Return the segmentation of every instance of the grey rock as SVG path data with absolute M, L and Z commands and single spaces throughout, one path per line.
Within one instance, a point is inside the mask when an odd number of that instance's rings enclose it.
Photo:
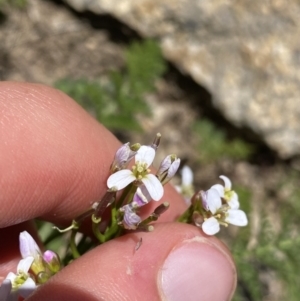
M 237 126 L 245 126 L 250 128 L 262 137 L 269 146 L 278 152 L 282 158 L 289 158 L 300 153 L 300 2 L 296 0 L 287 1 L 283 0 L 247 0 L 241 1 L 225 0 L 134 0 L 65 0 L 78 11 L 89 10 L 99 14 L 109 13 L 139 32 L 143 37 L 154 37 L 160 41 L 165 57 L 175 63 L 181 71 L 192 76 L 194 80 L 207 89 L 213 96 L 213 103 L 223 114 L 230 121 Z

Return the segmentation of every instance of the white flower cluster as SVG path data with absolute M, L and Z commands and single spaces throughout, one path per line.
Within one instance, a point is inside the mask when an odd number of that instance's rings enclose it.
M 224 186 L 218 184 L 214 185 L 206 191 L 201 191 L 195 194 L 192 198 L 191 206 L 193 206 L 195 211 L 193 213 L 193 220 L 196 225 L 202 228 L 203 232 L 208 235 L 214 235 L 220 231 L 220 225 L 227 226 L 230 224 L 238 226 L 246 226 L 248 222 L 245 212 L 239 209 L 240 204 L 236 192 L 232 190 L 232 184 L 229 178 L 225 176 L 219 176 L 224 182 Z M 184 166 L 182 170 L 182 185 L 176 189 L 186 197 L 186 192 L 188 187 L 188 192 L 193 191 L 193 174 L 191 170 L 188 166 Z
M 19 245 L 22 258 L 18 265 L 16 274 L 10 271 L 9 273 L 3 282 L 0 287 L 0 301 L 17 301 L 27 297 L 36 289 L 38 285 L 47 281 L 51 276 L 59 271 L 61 266 L 57 254 L 49 250 L 43 253 L 43 254 L 35 241 L 27 231 L 25 231 L 20 233 L 19 240 L 20 245 Z
M 244 211 L 240 210 L 239 207 L 238 195 L 231 189 L 232 185 L 230 179 L 225 176 L 219 176 L 224 181 L 225 187 L 219 184 L 213 185 L 210 189 L 205 192 L 201 192 L 202 199 L 202 203 L 204 210 L 204 221 L 202 225 L 202 228 L 205 233 L 209 235 L 213 235 L 220 231 L 220 225 L 227 226 L 230 224 L 238 226 L 246 226 L 248 223 L 247 217 Z
M 151 173 L 150 168 L 156 155 L 157 143 L 150 146 L 136 144 L 131 148 L 127 142 L 117 151 L 111 170 L 113 172 L 107 180 L 107 187 L 116 191 L 120 191 L 127 187 L 131 187 L 127 195 L 125 200 L 119 210 L 120 214 L 123 217 L 121 223 L 125 229 L 136 229 L 141 222 L 141 219 L 138 215 L 138 209 L 151 201 L 158 201 L 162 198 L 164 191 L 163 185 L 170 181 L 178 170 L 180 163 L 180 159 L 175 156 L 177 155 L 169 155 L 162 161 L 156 174 Z M 133 156 L 135 161 L 134 165 L 129 170 L 127 168 Z

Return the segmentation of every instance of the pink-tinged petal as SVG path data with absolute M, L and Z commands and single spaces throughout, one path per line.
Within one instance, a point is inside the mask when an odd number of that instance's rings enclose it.
M 167 155 L 169 156 L 165 157 L 161 163 L 157 173 L 157 175 L 160 175 L 169 169 L 172 163 L 171 156 L 172 155 Z
M 227 222 L 234 225 L 239 226 L 245 226 L 248 224 L 248 220 L 246 215 L 244 211 L 240 210 L 236 210 L 230 209 L 227 212 L 226 222 Z
M 35 258 L 30 256 L 25 258 L 21 260 L 20 261 L 18 264 L 17 269 L 18 274 L 20 272 L 22 272 L 27 273 L 29 270 L 34 260 L 34 259 Z
M 231 193 L 232 194 L 230 200 L 227 202 L 231 209 L 238 209 L 240 204 L 239 205 L 238 196 L 233 190 Z
M 213 217 L 209 217 L 202 225 L 202 229 L 205 234 L 209 235 L 213 235 L 219 232 L 220 230 L 220 226 L 216 218 Z
M 217 190 L 210 188 L 206 193 L 206 200 L 207 206 L 213 215 L 214 214 L 215 214 L 218 209 L 222 206 L 222 203 L 221 198 Z
M 116 153 L 115 158 L 118 163 L 123 163 L 127 161 L 130 156 L 131 151 L 132 152 L 129 145 L 129 142 L 123 145 L 118 149 Z
M 27 298 L 36 288 L 37 287 L 35 282 L 30 278 L 28 278 L 18 289 L 19 294 L 24 298 Z
M 220 196 L 220 197 L 224 197 L 224 192 L 225 194 L 224 187 L 220 184 L 215 184 L 217 185 L 213 185 L 210 189 L 214 189 L 217 190 Z
M 136 178 L 133 174 L 132 171 L 125 169 L 126 170 L 121 170 L 113 174 L 108 178 L 107 183 L 108 188 L 116 187 L 118 191 L 124 188 L 131 183 L 136 180 Z
M 43 258 L 45 262 L 49 264 L 53 259 L 57 259 L 57 254 L 54 252 L 50 250 L 46 250 L 43 254 Z
M 157 177 L 152 174 L 148 174 L 147 176 L 142 179 L 142 181 L 146 188 L 149 194 L 154 201 L 157 201 L 161 199 L 163 195 L 164 191 L 163 187 L 161 183 L 157 178 Z
M 225 191 L 226 190 L 231 190 L 232 185 L 231 180 L 227 177 L 223 175 L 222 175 L 218 178 L 221 178 L 224 182 Z
M 204 191 L 201 190 L 200 192 L 202 203 L 203 208 L 207 211 L 209 211 L 209 209 L 207 201 L 207 193 L 208 192 Z
M 19 242 L 20 252 L 22 256 L 22 258 L 25 258 L 30 256 L 34 257 L 38 257 L 41 253 L 40 249 L 35 241 L 32 237 L 27 231 L 24 231 L 20 233 L 19 238 Z
M 180 165 L 180 160 L 178 157 L 171 165 L 168 171 L 167 179 L 168 178 L 173 178 L 175 175 Z
M 193 173 L 190 167 L 185 165 L 182 169 L 181 173 L 182 177 L 182 186 L 188 186 L 193 184 Z
M 141 218 L 133 211 L 131 206 L 129 205 L 124 205 L 120 210 L 124 212 L 123 222 L 124 228 L 128 229 L 135 230 L 140 222 L 141 222 Z
M 132 205 L 135 206 L 139 207 L 143 206 L 151 201 L 151 197 L 148 192 L 145 186 L 146 185 L 141 185 L 137 190 L 133 198 Z
M 12 287 L 11 281 L 9 279 L 5 279 L 2 283 L 0 287 L 0 301 L 6 301 L 11 291 Z
M 155 151 L 152 147 L 148 146 L 141 146 L 139 150 L 137 152 L 135 156 L 135 162 L 146 163 L 147 166 L 149 167 L 152 163 L 154 159 L 155 155 Z
M 135 156 L 136 152 L 137 151 L 132 151 L 128 142 L 120 147 L 117 151 L 115 155 L 114 161 L 112 165 L 114 167 L 112 168 L 114 171 L 114 168 L 121 169 L 125 168 L 128 164 L 131 159 Z

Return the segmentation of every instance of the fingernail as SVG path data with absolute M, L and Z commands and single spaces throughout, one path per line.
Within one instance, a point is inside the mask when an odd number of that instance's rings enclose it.
M 198 300 L 205 301 L 221 301 L 230 300 L 235 288 L 236 276 L 235 266 L 229 256 L 211 242 L 206 239 L 198 237 L 184 242 L 172 250 L 164 262 L 159 278 L 162 300 L 169 301 L 194 301 Z

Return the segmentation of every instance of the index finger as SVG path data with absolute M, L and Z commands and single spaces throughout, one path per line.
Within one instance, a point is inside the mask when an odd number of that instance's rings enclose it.
M 0 133 L 2 142 L 0 146 L 0 166 L 1 170 L 0 181 L 0 227 L 4 227 L 37 217 L 42 217 L 50 221 L 58 223 L 67 223 L 101 197 L 106 191 L 106 181 L 115 152 L 120 145 L 118 140 L 71 99 L 61 92 L 52 88 L 37 84 L 2 82 L 0 86 Z M 170 186 L 165 197 L 172 200 L 171 209 L 165 215 L 163 219 L 170 220 L 185 208 L 183 201 Z

